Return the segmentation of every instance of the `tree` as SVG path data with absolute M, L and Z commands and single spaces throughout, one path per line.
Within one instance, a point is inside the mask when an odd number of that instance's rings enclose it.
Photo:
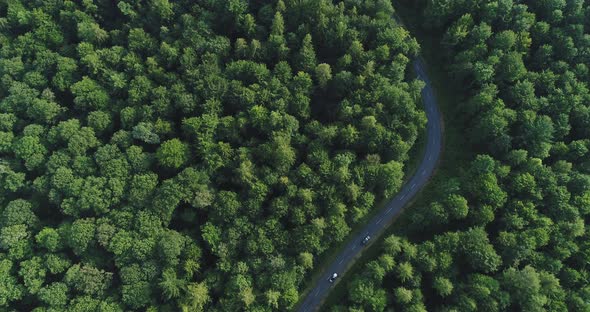
M 554 133 L 554 125 L 552 120 L 548 116 L 538 115 L 531 112 L 525 112 L 523 115 L 523 131 L 522 142 L 524 148 L 528 150 L 531 156 L 540 158 L 542 159 L 548 157 Z
M 349 289 L 349 297 L 352 302 L 368 307 L 371 311 L 381 311 L 385 308 L 386 302 L 386 296 L 384 290 L 380 289 L 375 289 L 373 283 L 366 279 L 360 278 L 353 281 L 351 286 Z
M 99 134 L 110 128 L 112 124 L 111 117 L 107 112 L 101 111 L 93 111 L 88 114 L 87 120 L 88 124 L 94 131 L 94 132 Z
M 128 38 L 128 45 L 130 50 L 137 53 L 141 53 L 150 54 L 155 48 L 155 40 L 147 33 L 146 33 L 144 29 L 137 28 L 129 29 Z
M 34 120 L 42 124 L 50 124 L 54 122 L 58 115 L 62 113 L 65 109 L 56 103 L 52 101 L 44 99 L 35 99 L 27 109 L 27 115 Z
M 495 49 L 502 51 L 509 51 L 516 45 L 517 37 L 516 33 L 514 31 L 510 30 L 505 30 L 494 35 L 494 37 L 492 41 L 492 47 Z
M 241 290 L 239 294 L 239 298 L 240 298 L 244 306 L 247 308 L 254 303 L 255 299 L 255 296 L 251 287 L 246 287 Z
M 536 111 L 538 108 L 538 101 L 535 95 L 535 87 L 533 83 L 527 80 L 522 81 L 518 81 L 515 85 L 510 88 L 511 96 L 515 103 L 522 108 Z
M 401 163 L 394 161 L 389 162 L 389 163 L 381 165 L 380 169 L 379 178 L 380 190 L 385 198 L 389 198 L 392 196 L 400 189 L 404 173 L 403 172 L 403 166 Z
M 397 266 L 396 271 L 398 278 L 403 282 L 407 282 L 411 280 L 414 276 L 414 270 L 412 265 L 408 262 L 402 262 Z
M 487 234 L 483 228 L 477 227 L 479 228 L 473 228 L 465 232 L 461 236 L 461 242 L 460 249 L 465 256 L 464 260 L 475 270 L 481 271 L 487 273 L 496 271 L 502 261 L 500 257 L 494 249 L 493 245 L 490 244 Z
M 412 301 L 413 297 L 413 295 L 412 291 L 403 287 L 399 287 L 394 290 L 394 297 L 396 301 L 401 303 L 404 304 L 408 304 Z
M 301 47 L 296 58 L 297 62 L 297 66 L 295 66 L 296 69 L 304 72 L 311 73 L 316 69 L 316 63 L 317 63 L 315 50 L 314 49 L 311 34 L 306 34 L 302 41 Z
M 133 309 L 137 309 L 145 307 L 149 305 L 152 300 L 152 294 L 151 287 L 149 283 L 144 281 L 140 281 L 129 285 L 122 285 L 122 299 L 125 304 Z
M 56 308 L 64 307 L 68 301 L 68 288 L 66 284 L 60 282 L 56 282 L 44 287 L 39 290 L 39 299 L 41 300 L 50 306 Z
M 30 235 L 28 231 L 26 226 L 22 224 L 9 226 L 0 228 L 0 248 L 8 251 L 9 259 L 19 260 L 24 258 L 30 256 L 31 250 L 31 245 L 28 240 Z
M 125 155 L 127 159 L 130 166 L 131 171 L 135 173 L 145 173 L 150 167 L 153 162 L 153 155 L 151 154 L 144 153 L 142 147 L 136 146 L 135 145 L 129 147 L 126 151 Z
M 185 281 L 177 278 L 176 272 L 172 269 L 166 269 L 162 274 L 161 280 L 158 285 L 161 288 L 164 299 L 169 300 L 180 297 L 181 293 L 185 286 Z
M 279 307 L 279 300 L 281 293 L 277 291 L 270 290 L 266 292 L 265 295 L 267 299 L 267 305 L 274 309 L 278 309 Z
M 54 228 L 44 227 L 35 237 L 36 241 L 38 245 L 46 249 L 51 252 L 54 252 L 58 250 L 63 247 L 62 239 L 58 231 Z
M 384 240 L 384 245 L 383 250 L 387 253 L 392 256 L 396 256 L 398 253 L 402 251 L 402 242 L 400 238 L 393 235 L 391 235 Z
M 249 48 L 247 41 L 243 38 L 237 38 L 234 47 L 235 45 L 235 53 L 237 58 L 242 59 L 246 58 L 248 56 L 248 52 Z
M 24 294 L 24 288 L 11 273 L 13 267 L 13 263 L 7 259 L 2 259 L 0 262 L 0 307 L 8 307 L 11 302 L 20 300 Z
M 67 240 L 68 244 L 74 251 L 77 255 L 84 253 L 88 248 L 90 244 L 94 241 L 95 235 L 95 220 L 91 218 L 86 219 L 79 219 L 75 221 L 71 225 L 68 230 Z
M 498 73 L 498 78 L 509 83 L 514 82 L 520 79 L 525 75 L 527 71 L 523 61 L 521 55 L 516 52 L 509 52 L 503 56 L 499 64 Z
M 534 198 L 540 199 L 542 196 L 538 191 L 534 176 L 528 173 L 523 173 L 515 176 L 512 182 L 512 187 L 515 192 L 524 195 L 530 195 Z
M 5 154 L 9 152 L 10 152 L 14 139 L 14 135 L 12 132 L 8 132 L 0 131 L 0 153 Z
M 184 143 L 177 139 L 173 139 L 165 141 L 161 144 L 157 151 L 156 156 L 159 162 L 163 167 L 175 169 L 179 169 L 188 161 L 189 157 L 189 150 L 188 146 Z
M 446 297 L 452 294 L 453 290 L 453 285 L 449 279 L 442 277 L 438 277 L 436 278 L 435 278 L 433 283 L 433 287 L 441 297 Z
M 474 21 L 471 14 L 465 14 L 460 18 L 449 28 L 445 34 L 443 41 L 446 45 L 454 46 L 457 45 L 467 38 L 469 32 L 473 26 Z
M 521 270 L 517 270 L 514 268 L 510 268 L 503 273 L 502 278 L 507 292 L 511 294 L 511 301 L 514 306 L 526 311 L 533 311 L 543 309 L 543 307 L 547 302 L 547 298 L 543 295 L 540 292 L 541 287 L 539 274 L 531 266 L 527 266 Z
M 111 283 L 113 274 L 96 268 L 92 266 L 84 264 L 75 264 L 68 269 L 64 278 L 65 283 L 73 289 L 85 295 L 101 297 L 109 287 Z
M 251 14 L 246 14 L 243 19 L 242 26 L 243 31 L 249 36 L 251 37 L 255 34 L 256 28 L 256 22 L 254 18 Z
M 78 37 L 83 40 L 81 41 L 86 41 L 92 43 L 101 43 L 108 39 L 108 34 L 105 30 L 101 29 L 98 24 L 90 21 L 91 20 L 88 20 L 78 23 L 77 28 Z
M 8 203 L 2 212 L 0 216 L 0 224 L 2 227 L 6 227 L 19 224 L 26 225 L 30 229 L 36 229 L 38 224 L 39 224 L 39 220 L 33 211 L 31 203 L 22 199 L 18 199 L 12 201 Z
M 149 78 L 143 75 L 138 75 L 140 76 L 135 77 L 129 82 L 128 96 L 129 103 L 137 105 L 146 101 L 153 87 L 152 83 Z
M 295 162 L 296 153 L 291 144 L 291 140 L 289 136 L 283 133 L 275 133 L 272 137 L 270 142 L 266 143 L 259 147 L 259 153 L 262 159 L 263 159 L 275 169 L 276 169 L 278 173 L 284 173 L 288 171 Z
M 47 153 L 47 149 L 42 144 L 39 137 L 35 136 L 23 136 L 15 141 L 12 148 L 15 155 L 24 161 L 26 168 L 30 171 L 34 170 L 41 166 L 45 161 L 45 157 Z
M 317 66 L 315 70 L 315 75 L 319 85 L 322 89 L 326 88 L 328 83 L 332 78 L 332 73 L 330 65 L 325 63 L 324 63 L 317 65 Z
M 181 254 L 184 243 L 184 239 L 178 232 L 174 231 L 167 231 L 162 234 L 158 243 L 159 251 L 163 260 L 169 265 L 173 266 L 179 263 L 179 259 L 178 258 Z
M 289 51 L 284 36 L 284 32 L 285 28 L 283 16 L 280 12 L 276 12 L 274 18 L 272 22 L 270 34 L 268 41 L 270 45 L 270 52 L 276 59 L 280 60 L 284 59 Z
M 185 299 L 181 305 L 183 311 L 203 311 L 204 307 L 210 300 L 208 292 L 209 292 L 207 286 L 203 283 L 191 283 L 187 285 L 187 295 Z
M 45 260 L 45 264 L 48 270 L 51 274 L 59 274 L 64 272 L 71 266 L 71 262 L 66 258 L 62 255 L 52 254 L 48 254 L 50 255 L 47 255 Z
M 77 108 L 82 110 L 95 109 L 101 109 L 106 107 L 109 97 L 107 93 L 97 82 L 86 76 L 71 86 L 71 93 L 75 96 L 74 101 Z
M 238 196 L 235 192 L 225 191 L 220 191 L 217 195 L 215 201 L 215 205 L 217 208 L 214 212 L 214 216 L 216 216 L 218 220 L 222 221 L 224 220 L 228 220 L 236 216 L 241 205 L 239 201 Z
M 280 12 L 276 12 L 273 19 L 271 29 L 271 34 L 274 35 L 283 35 L 284 33 L 285 26 L 284 24 L 284 20 L 282 15 Z
M 19 274 L 22 278 L 25 286 L 29 294 L 37 294 L 40 290 L 42 286 L 45 281 L 46 275 L 46 270 L 43 265 L 40 257 L 34 257 L 29 260 L 26 260 L 20 263 L 20 267 Z
M 147 203 L 151 200 L 154 193 L 158 184 L 158 176 L 153 173 L 142 174 L 134 175 L 130 183 L 128 194 L 128 198 L 129 202 L 133 204 L 141 207 Z
M 478 155 L 472 164 L 468 178 L 470 182 L 465 184 L 466 191 L 477 199 L 482 203 L 491 205 L 493 207 L 500 207 L 507 201 L 507 194 L 499 187 L 498 179 L 493 172 L 495 165 L 494 159 L 486 155 Z
M 25 186 L 25 173 L 21 172 L 15 172 L 9 167 L 3 164 L 0 164 L 0 169 L 3 171 L 0 174 L 0 182 L 1 180 L 0 186 L 3 192 L 15 192 Z
M 469 206 L 468 208 L 467 200 L 463 197 L 459 195 L 451 194 L 453 195 L 449 195 L 445 201 L 445 205 L 447 208 L 451 217 L 455 219 L 461 219 L 466 217 L 469 211 Z
M 150 3 L 150 7 L 153 11 L 160 19 L 165 20 L 169 19 L 173 14 L 173 7 L 169 0 L 151 0 Z

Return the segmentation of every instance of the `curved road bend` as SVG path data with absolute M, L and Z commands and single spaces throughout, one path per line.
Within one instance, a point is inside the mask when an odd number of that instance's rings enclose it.
M 333 273 L 338 273 L 338 278 L 341 278 L 356 256 L 360 254 L 363 249 L 362 240 L 366 235 L 370 235 L 374 240 L 378 237 L 412 198 L 426 183 L 434 170 L 441 153 L 442 143 L 442 134 L 441 115 L 438 109 L 431 82 L 428 78 L 421 57 L 414 60 L 413 65 L 418 77 L 426 83 L 422 93 L 424 107 L 427 117 L 427 143 L 422 162 L 413 177 L 405 184 L 397 195 L 371 220 L 367 224 L 359 234 L 352 238 L 346 246 L 324 272 L 317 284 L 309 293 L 297 311 L 302 312 L 309 312 L 318 310 L 322 302 L 326 298 L 333 284 L 327 281 Z

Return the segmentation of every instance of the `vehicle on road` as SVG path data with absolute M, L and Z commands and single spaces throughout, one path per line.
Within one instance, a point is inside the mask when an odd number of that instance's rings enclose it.
M 331 277 L 329 278 L 329 282 L 332 283 L 335 281 L 338 276 L 338 274 L 337 273 L 333 273 Z
M 362 241 L 362 245 L 366 245 L 369 241 L 371 238 L 371 236 L 370 235 L 366 235 L 363 239 Z

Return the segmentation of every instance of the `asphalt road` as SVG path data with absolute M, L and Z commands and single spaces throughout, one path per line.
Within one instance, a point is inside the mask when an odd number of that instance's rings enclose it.
M 359 234 L 351 238 L 347 245 L 325 271 L 315 287 L 309 293 L 297 311 L 302 312 L 309 312 L 318 310 L 322 302 L 327 296 L 334 284 L 329 282 L 329 278 L 336 272 L 339 280 L 355 259 L 365 247 L 362 243 L 363 238 L 370 235 L 374 241 L 401 211 L 404 206 L 408 203 L 419 190 L 424 187 L 433 172 L 438 161 L 442 150 L 442 120 L 430 80 L 427 76 L 422 59 L 418 58 L 412 63 L 419 78 L 426 84 L 422 92 L 422 99 L 427 118 L 427 142 L 423 158 L 413 177 L 404 185 L 400 191 L 364 228 Z

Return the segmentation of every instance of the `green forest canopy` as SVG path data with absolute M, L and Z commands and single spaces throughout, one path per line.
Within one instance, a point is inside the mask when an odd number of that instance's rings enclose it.
M 406 213 L 411 221 L 408 237 L 392 236 L 385 239 L 378 257 L 369 261 L 347 286 L 348 294 L 346 301 L 328 311 L 461 311 L 590 311 L 590 230 L 586 225 L 590 220 L 590 70 L 590 2 L 581 0 L 513 1 L 429 0 L 425 1 L 404 1 L 422 13 L 423 30 L 438 34 L 452 82 L 466 90 L 465 99 L 458 108 L 461 126 L 478 154 L 465 172 L 436 186 L 438 190 L 435 201 Z
M 296 304 L 304 279 L 324 251 L 344 239 L 350 230 L 380 199 L 394 195 L 402 184 L 404 163 L 426 121 L 419 107 L 422 82 L 413 79 L 407 65 L 420 47 L 391 17 L 393 6 L 386 0 L 363 1 L 285 0 L 272 1 L 218 0 L 199 1 L 13 0 L 0 2 L 0 310 L 66 311 L 240 311 L 284 311 Z

